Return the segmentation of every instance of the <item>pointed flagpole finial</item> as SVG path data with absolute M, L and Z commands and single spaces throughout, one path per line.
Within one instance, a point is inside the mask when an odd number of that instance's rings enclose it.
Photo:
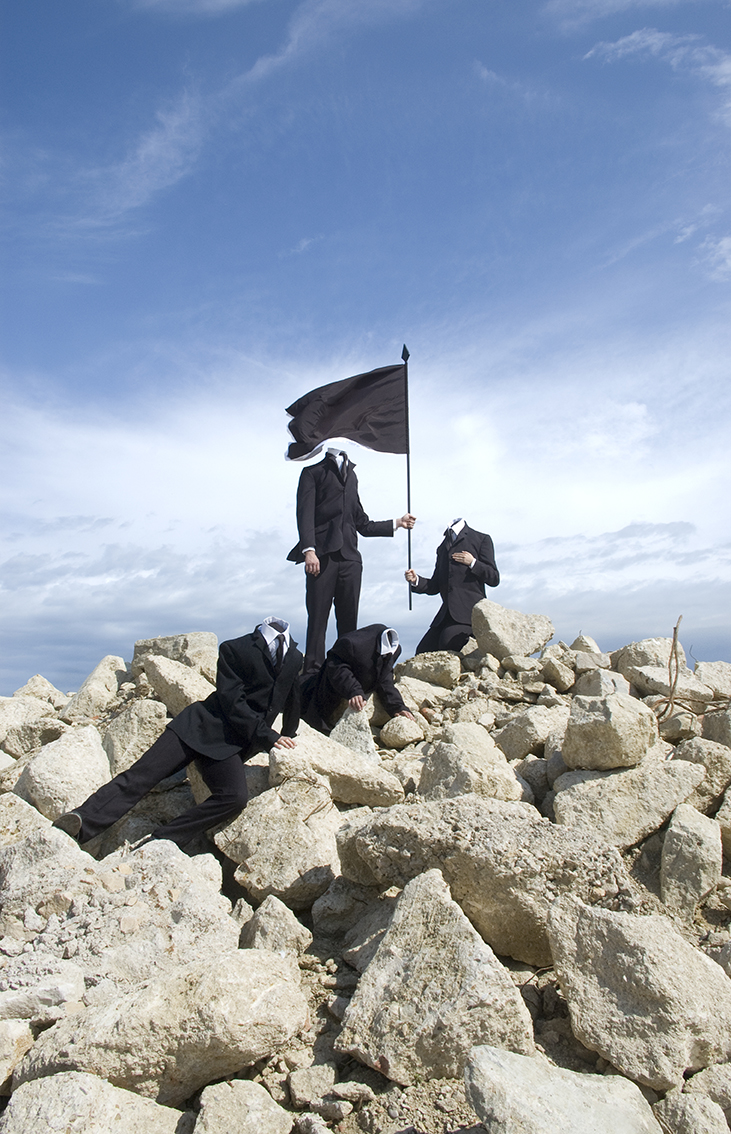
M 410 354 L 405 344 L 404 343 L 401 357 L 404 362 L 407 362 L 410 356 Z

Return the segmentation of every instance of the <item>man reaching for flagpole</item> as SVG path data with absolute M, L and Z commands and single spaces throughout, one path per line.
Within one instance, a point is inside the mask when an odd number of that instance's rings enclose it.
M 302 470 L 297 493 L 297 518 L 299 541 L 287 556 L 290 561 L 304 563 L 306 576 L 306 605 L 308 615 L 304 675 L 319 670 L 325 659 L 326 630 L 331 610 L 334 604 L 338 638 L 356 630 L 363 564 L 356 537 L 391 537 L 398 528 L 412 529 L 416 519 L 409 512 L 393 520 L 371 521 L 361 505 L 354 466 L 344 451 L 329 448 L 323 461 Z

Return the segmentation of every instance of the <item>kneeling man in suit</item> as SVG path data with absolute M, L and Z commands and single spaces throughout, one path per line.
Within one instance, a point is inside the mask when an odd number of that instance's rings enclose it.
M 153 832 L 151 839 L 168 839 L 182 847 L 200 833 L 235 816 L 246 806 L 248 799 L 244 762 L 258 752 L 295 747 L 294 737 L 300 720 L 299 673 L 303 657 L 290 637 L 288 622 L 270 616 L 251 633 L 222 643 L 219 650 L 216 689 L 206 700 L 189 705 L 168 724 L 162 735 L 137 762 L 102 787 L 77 808 L 59 817 L 53 824 L 82 843 L 94 838 L 123 816 L 158 783 L 194 762 L 212 796 Z M 281 735 L 270 727 L 279 713 L 284 715 Z
M 458 518 L 445 530 L 444 539 L 437 549 L 435 569 L 431 578 L 423 578 L 410 568 L 404 574 L 414 593 L 441 595 L 442 605 L 428 630 L 417 646 L 415 654 L 443 650 L 460 650 L 472 634 L 471 615 L 473 606 L 485 596 L 485 586 L 496 587 L 501 579 L 495 562 L 493 543 L 490 536 L 470 528 L 463 519 Z
M 377 693 L 384 708 L 390 716 L 403 715 L 413 719 L 394 683 L 393 667 L 401 652 L 397 631 L 382 624 L 373 624 L 343 635 L 337 639 L 318 672 L 304 681 L 302 691 L 302 718 L 313 727 L 328 735 L 335 722 L 332 718 L 341 702 L 347 701 L 350 708 L 360 712 L 364 707 L 366 698 L 373 692 Z

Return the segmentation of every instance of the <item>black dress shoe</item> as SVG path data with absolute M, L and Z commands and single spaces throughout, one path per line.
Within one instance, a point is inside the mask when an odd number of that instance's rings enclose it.
M 63 831 L 79 842 L 82 825 L 82 819 L 79 813 L 75 811 L 70 811 L 59 816 L 51 825 Z

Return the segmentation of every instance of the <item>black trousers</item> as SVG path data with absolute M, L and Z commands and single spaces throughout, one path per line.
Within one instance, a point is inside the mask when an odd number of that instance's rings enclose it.
M 239 753 L 224 760 L 215 760 L 197 753 L 171 730 L 167 729 L 137 762 L 103 786 L 75 810 L 82 818 L 79 842 L 86 842 L 101 833 L 124 815 L 158 783 L 194 762 L 211 794 L 209 798 L 153 832 L 155 839 L 168 839 L 182 847 L 198 834 L 240 812 L 249 800 L 244 766 Z
M 320 572 L 318 576 L 306 575 L 306 604 L 308 616 L 305 657 L 303 673 L 307 674 L 318 670 L 325 661 L 327 626 L 331 610 L 334 604 L 338 637 L 357 629 L 357 622 L 362 573 L 362 563 L 358 560 L 344 559 L 339 551 L 320 558 Z
M 447 611 L 436 618 L 416 647 L 415 654 L 445 650 L 459 651 L 466 643 L 473 633 L 471 625 L 455 623 Z

